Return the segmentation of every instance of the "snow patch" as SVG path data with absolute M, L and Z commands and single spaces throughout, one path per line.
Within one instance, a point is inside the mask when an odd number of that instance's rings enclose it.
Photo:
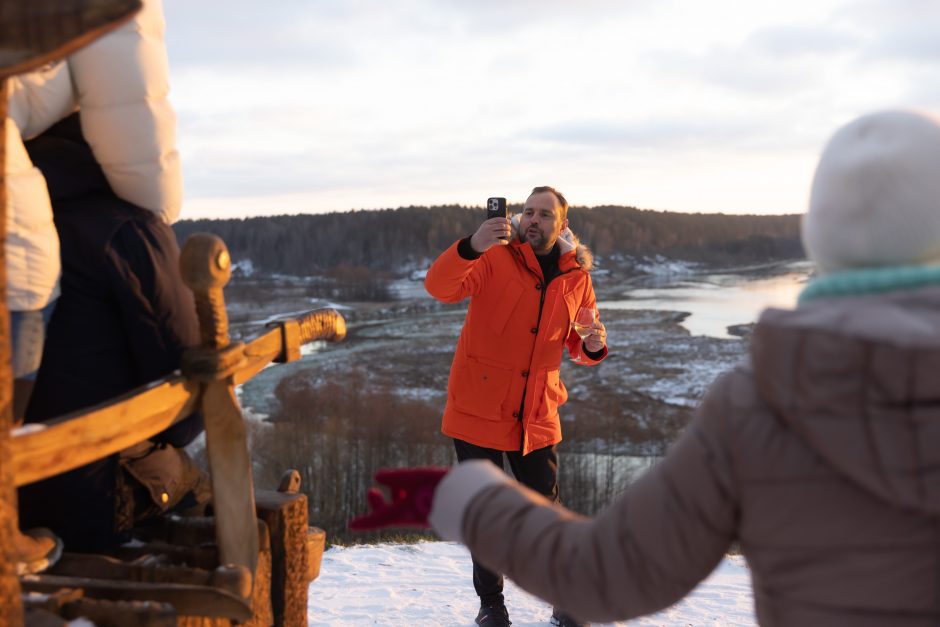
M 445 395 L 447 392 L 438 388 L 416 387 L 400 388 L 394 390 L 399 397 L 415 400 L 428 401 L 434 400 Z
M 324 553 L 320 577 L 310 585 L 308 601 L 308 624 L 317 627 L 347 627 L 367 625 L 471 626 L 480 604 L 472 586 L 472 568 L 469 554 L 463 545 L 446 542 L 422 542 L 415 544 L 386 544 L 333 547 Z M 630 621 L 618 622 L 612 625 L 651 626 L 721 625 L 728 627 L 752 627 L 756 626 L 748 567 L 741 556 L 727 556 L 710 576 L 681 602 L 656 614 Z M 507 579 L 505 589 L 506 603 L 514 627 L 545 626 L 553 610 L 549 604 L 524 591 Z
M 390 293 L 398 300 L 410 300 L 414 299 L 419 300 L 432 298 L 425 289 L 423 280 L 427 270 L 413 273 L 411 278 L 404 279 L 400 279 L 390 282 L 388 286 Z M 413 278 L 420 274 L 420 278 Z
M 699 265 L 695 263 L 675 260 L 671 260 L 660 255 L 657 255 L 651 258 L 644 258 L 637 260 L 634 267 L 639 272 L 659 277 L 687 276 L 695 274 Z
M 251 259 L 244 259 L 233 263 L 232 266 L 232 274 L 236 276 L 250 277 L 254 274 L 255 270 L 253 263 Z

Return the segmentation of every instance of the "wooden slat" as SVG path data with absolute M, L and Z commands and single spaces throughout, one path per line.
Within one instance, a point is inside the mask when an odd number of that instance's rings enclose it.
M 12 452 L 17 450 L 10 432 L 13 424 L 12 401 L 13 375 L 10 360 L 10 322 L 7 303 L 5 256 L 7 199 L 6 172 L 6 124 L 9 88 L 6 78 L 0 78 L 0 624 L 18 624 L 23 622 L 23 612 L 15 567 L 16 555 L 13 549 L 13 540 L 18 531 L 15 483 L 15 470 L 9 462 Z
M 206 433 L 206 444 L 212 488 L 217 543 L 219 547 L 221 563 L 245 566 L 253 576 L 256 569 L 259 549 L 250 454 L 248 450 L 246 425 L 231 385 L 225 381 L 214 381 L 207 384 L 203 397 L 203 410 Z
M 156 583 L 171 583 L 214 587 L 230 593 L 240 598 L 247 598 L 250 585 L 250 577 L 245 569 L 231 566 L 219 566 L 211 571 L 187 566 L 140 562 L 128 563 L 105 555 L 66 553 L 45 572 L 50 575 L 137 582 Z
M 280 328 L 276 328 L 252 341 L 246 348 L 245 355 L 247 362 L 234 376 L 235 385 L 244 383 L 273 361 L 285 362 L 299 356 L 300 346 L 314 341 L 323 340 L 335 342 L 343 340 L 346 336 L 347 330 L 345 320 L 335 309 L 322 309 L 309 312 L 290 321 L 296 328 L 295 333 L 285 332 Z
M 201 404 L 205 425 L 207 457 L 212 488 L 216 538 L 222 563 L 244 566 L 254 578 L 257 564 L 259 543 L 253 489 L 252 467 L 244 418 L 234 392 L 234 380 L 226 368 L 221 368 L 203 381 Z M 193 291 L 202 342 L 192 355 L 212 354 L 220 358 L 229 355 L 231 346 L 223 290 L 231 275 L 231 258 L 221 238 L 209 233 L 197 233 L 190 236 L 183 245 L 180 257 L 180 271 L 183 282 Z M 238 356 L 244 360 L 244 348 Z
M 160 603 L 149 601 L 112 601 L 100 599 L 82 598 L 64 605 L 60 612 L 61 617 L 73 621 L 66 624 L 91 624 L 101 626 L 140 627 L 177 627 L 179 620 L 176 610 L 168 603 Z M 61 627 L 61 620 L 56 626 Z M 86 621 L 78 621 L 79 617 Z M 231 623 L 226 621 L 228 627 Z M 31 627 L 27 620 L 27 625 Z
M 187 383 L 180 375 L 172 375 L 90 409 L 80 410 L 41 424 L 36 423 L 14 431 L 11 444 L 13 473 L 17 487 L 63 473 L 114 453 L 149 438 L 188 416 L 195 410 L 199 387 L 197 383 Z M 283 359 L 285 352 L 285 339 L 281 328 L 274 328 L 245 345 L 245 364 L 232 376 L 236 385 L 249 380 L 273 361 Z M 301 343 L 322 339 L 337 340 L 345 336 L 345 321 L 332 310 L 307 313 L 296 320 L 304 327 L 309 320 L 327 319 L 342 329 L 337 330 L 328 326 L 300 336 Z
M 176 375 L 160 381 L 144 391 L 137 390 L 115 400 L 84 411 L 75 412 L 42 424 L 32 423 L 14 431 L 12 442 L 13 471 L 16 485 L 20 486 L 62 473 L 110 455 L 149 438 L 191 414 L 195 408 L 199 389 L 198 384 L 187 382 L 180 376 Z
M 113 600 L 143 600 L 170 603 L 179 614 L 212 617 L 228 618 L 243 622 L 252 617 L 252 611 L 248 604 L 234 595 L 214 587 L 183 584 L 134 582 L 102 580 L 82 577 L 74 577 L 47 575 L 27 575 L 20 580 L 24 592 L 49 592 L 64 588 L 81 588 L 86 598 L 93 598 Z
M 246 363 L 233 375 L 235 385 L 239 385 L 249 380 L 269 364 L 279 358 L 283 349 L 283 334 L 281 328 L 276 328 L 250 342 L 245 349 Z

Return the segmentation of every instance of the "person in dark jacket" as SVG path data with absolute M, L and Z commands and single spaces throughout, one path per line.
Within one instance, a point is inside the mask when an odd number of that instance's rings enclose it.
M 81 134 L 77 113 L 26 144 L 31 159 L 42 171 L 49 188 L 62 253 L 62 292 L 52 317 L 34 392 L 26 411 L 26 422 L 40 422 L 100 403 L 178 370 L 183 350 L 200 342 L 193 296 L 181 281 L 178 265 L 179 249 L 173 231 L 158 215 L 116 197 Z M 197 413 L 132 449 L 38 483 L 20 488 L 21 526 L 46 526 L 61 536 L 70 551 L 98 550 L 112 547 L 128 539 L 128 531 L 134 521 L 162 511 L 193 505 L 206 498 L 207 490 L 203 475 L 180 449 L 194 440 L 203 430 L 202 416 Z

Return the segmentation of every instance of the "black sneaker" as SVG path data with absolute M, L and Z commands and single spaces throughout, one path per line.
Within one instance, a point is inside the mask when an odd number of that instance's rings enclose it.
M 512 624 L 508 616 L 508 611 L 503 603 L 490 605 L 481 605 L 479 612 L 475 620 L 476 624 L 482 627 L 508 627 Z
M 581 623 L 577 621 L 570 616 L 560 610 L 553 608 L 553 613 L 550 620 L 550 624 L 557 627 L 589 627 L 589 623 Z

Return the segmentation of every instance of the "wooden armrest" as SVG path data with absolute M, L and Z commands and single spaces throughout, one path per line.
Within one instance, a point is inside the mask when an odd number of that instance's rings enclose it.
M 252 617 L 252 611 L 249 603 L 233 594 L 214 587 L 186 584 L 139 582 L 95 579 L 87 577 L 63 576 L 42 574 L 25 576 L 20 580 L 22 591 L 27 592 L 50 592 L 65 588 L 79 588 L 83 590 L 85 597 L 118 601 L 124 600 L 151 601 L 171 604 L 180 614 L 230 619 L 243 622 Z

